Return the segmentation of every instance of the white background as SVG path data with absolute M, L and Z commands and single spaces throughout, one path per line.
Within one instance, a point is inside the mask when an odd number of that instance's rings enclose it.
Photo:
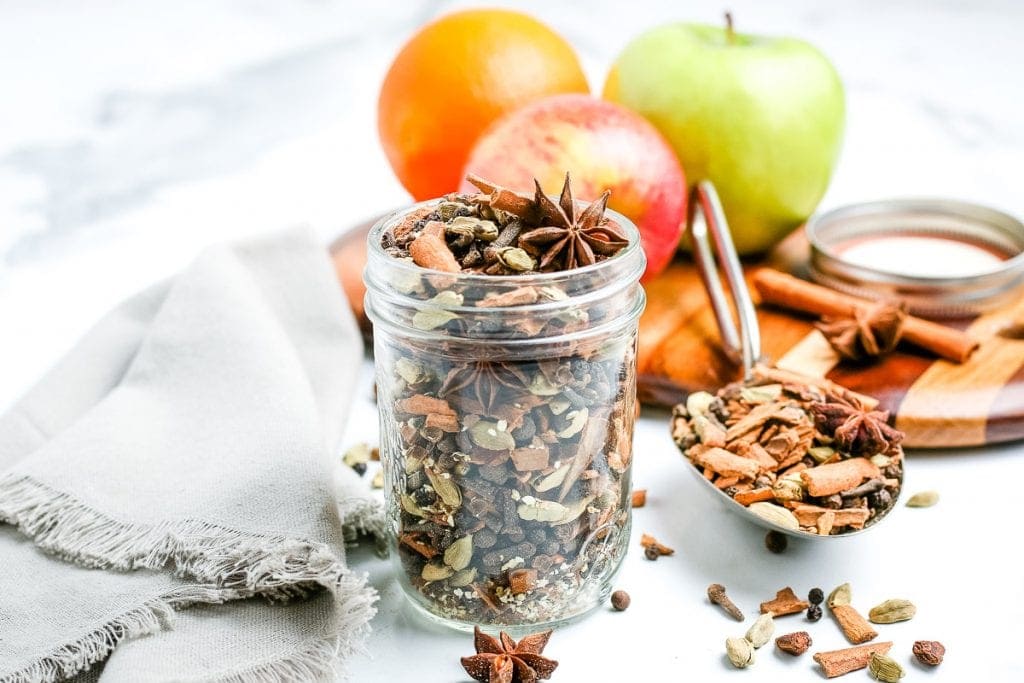
M 8 1 L 0 5 L 0 409 L 14 400 L 102 312 L 141 286 L 178 269 L 205 244 L 298 223 L 309 223 L 327 240 L 355 222 L 407 201 L 379 149 L 375 132 L 376 91 L 391 58 L 416 25 L 462 2 L 273 2 L 269 0 L 92 2 Z M 653 533 L 678 552 L 652 564 L 634 546 L 618 583 L 634 597 L 627 613 L 601 612 L 554 635 L 548 653 L 561 661 L 555 681 L 687 680 L 821 680 L 808 654 L 796 660 L 764 648 L 754 669 L 737 673 L 724 661 L 724 638 L 746 630 L 704 602 L 705 585 L 720 581 L 748 613 L 786 584 L 801 592 L 850 580 L 861 611 L 888 597 L 910 597 L 920 609 L 913 622 L 879 628 L 913 681 L 1024 680 L 1020 659 L 1024 581 L 1019 549 L 1024 452 L 1021 445 L 945 453 L 913 453 L 907 466 L 906 490 L 938 489 L 943 500 L 931 510 L 896 509 L 885 524 L 858 538 L 792 545 L 781 557 L 763 551 L 761 530 L 708 504 L 667 435 L 667 415 L 647 410 L 636 435 L 635 482 L 649 489 L 649 505 L 635 514 L 634 530 Z M 1020 165 L 1024 157 L 1024 5 L 1012 1 L 729 2 L 740 31 L 803 36 L 833 59 L 848 89 L 848 121 L 844 155 L 823 207 L 901 194 L 968 198 L 1024 215 Z M 360 551 L 353 560 L 370 575 L 383 596 L 366 654 L 350 664 L 355 681 L 464 681 L 457 657 L 471 653 L 471 638 L 430 628 L 405 610 L 387 565 Z M 537 14 L 573 42 L 596 89 L 615 54 L 640 30 L 670 20 L 719 21 L 720 2 L 605 1 L 588 3 L 508 2 Z M 829 617 L 814 625 L 794 616 L 778 620 L 779 633 L 808 628 L 818 650 L 847 645 Z M 915 639 L 940 639 L 949 649 L 946 664 L 927 672 L 909 660 Z M 376 441 L 368 375 L 348 439 Z

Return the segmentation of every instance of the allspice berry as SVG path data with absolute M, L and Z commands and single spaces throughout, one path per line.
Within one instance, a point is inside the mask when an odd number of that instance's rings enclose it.
M 611 596 L 611 603 L 613 608 L 617 611 L 623 611 L 627 609 L 631 603 L 631 599 L 628 593 L 622 590 L 615 590 Z
M 807 631 L 801 631 L 783 635 L 777 638 L 775 642 L 778 649 L 791 655 L 798 656 L 807 651 L 812 644 L 812 640 Z
M 919 662 L 927 666 L 937 666 L 942 663 L 945 651 L 944 645 L 937 641 L 916 641 L 913 645 L 912 650 L 913 654 Z
M 785 534 L 783 534 L 777 531 L 769 531 L 765 538 L 765 544 L 768 550 L 773 553 L 779 554 L 785 551 L 788 545 L 788 540 Z

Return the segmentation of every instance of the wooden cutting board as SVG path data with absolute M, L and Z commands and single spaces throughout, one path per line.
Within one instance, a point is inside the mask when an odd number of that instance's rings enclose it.
M 930 357 L 926 353 L 903 347 L 880 361 L 866 364 L 843 364 L 812 325 L 813 320 L 766 306 L 757 306 L 764 358 L 790 370 L 828 378 L 861 393 L 878 397 L 883 408 L 894 413 L 896 426 L 907 434 L 905 445 L 920 448 L 972 446 L 1024 438 L 1024 291 L 1002 308 L 979 317 L 949 323 L 968 330 L 981 344 L 968 362 L 959 365 Z M 648 305 L 640 321 L 638 365 L 638 392 L 643 403 L 668 407 L 683 399 L 690 390 L 713 390 L 739 377 L 739 369 L 722 354 L 716 323 L 694 264 L 683 256 L 646 286 Z M 365 263 L 365 236 L 372 220 L 347 232 L 330 246 L 337 273 L 365 333 L 370 331 L 363 312 L 362 270 Z M 765 264 L 803 276 L 809 248 L 799 230 L 761 261 L 744 264 L 748 277 Z

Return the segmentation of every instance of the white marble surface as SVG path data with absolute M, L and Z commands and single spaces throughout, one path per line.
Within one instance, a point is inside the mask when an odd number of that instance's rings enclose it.
M 406 201 L 378 146 L 375 133 L 376 90 L 392 55 L 417 24 L 465 2 L 359 2 L 239 0 L 205 2 L 8 0 L 0 6 L 0 393 L 0 408 L 9 404 L 102 312 L 136 289 L 179 268 L 204 244 L 297 223 L 312 224 L 326 240 L 355 221 Z M 861 608 L 890 597 L 911 597 L 920 607 L 913 622 L 882 628 L 912 681 L 1022 680 L 1019 615 L 1024 609 L 1017 488 L 1024 477 L 1024 447 L 1018 444 L 969 452 L 913 455 L 907 477 L 908 489 L 937 488 L 943 501 L 932 510 L 897 509 L 886 524 L 858 539 L 794 544 L 780 557 L 762 551 L 760 530 L 707 506 L 667 437 L 664 415 L 647 414 L 638 430 L 635 480 L 650 489 L 650 504 L 636 514 L 635 529 L 654 533 L 680 552 L 655 564 L 632 552 L 619 582 L 634 598 L 627 614 L 602 612 L 555 635 L 549 650 L 561 663 L 555 681 L 780 679 L 819 680 L 808 655 L 794 660 L 765 649 L 753 671 L 735 673 L 723 659 L 723 638 L 743 631 L 701 600 L 706 584 L 724 582 L 748 613 L 785 584 L 800 590 L 852 581 Z M 849 114 L 844 154 L 824 206 L 896 195 L 933 195 L 969 198 L 1024 215 L 1019 166 L 1024 156 L 1024 4 L 1013 1 L 732 1 L 739 30 L 797 35 L 815 42 L 833 59 L 847 85 Z M 351 664 L 355 680 L 464 681 L 457 657 L 470 652 L 470 639 L 428 627 L 404 609 L 387 567 L 361 551 L 354 557 L 383 593 L 367 654 Z M 721 2 L 601 2 L 586 3 L 509 2 L 539 15 L 574 42 L 597 88 L 612 57 L 637 31 L 671 19 L 718 21 Z M 909 663 L 910 644 L 920 638 L 943 640 L 949 651 L 947 662 L 934 672 Z M 828 618 L 809 627 L 818 649 L 844 647 L 842 636 Z M 349 437 L 375 440 L 373 408 L 368 399 L 359 406 Z M 805 628 L 801 616 L 779 620 L 780 632 Z M 991 482 L 1003 482 L 1008 493 L 990 491 Z

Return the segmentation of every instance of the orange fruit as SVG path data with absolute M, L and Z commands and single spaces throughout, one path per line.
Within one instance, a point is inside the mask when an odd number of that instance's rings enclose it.
M 423 27 L 402 48 L 385 77 L 378 103 L 378 128 L 383 147 L 398 178 L 416 200 L 430 199 L 456 190 L 472 146 L 486 127 L 501 115 L 531 101 L 556 93 L 589 92 L 578 58 L 567 42 L 545 25 L 524 14 L 510 10 L 482 9 L 451 13 Z

